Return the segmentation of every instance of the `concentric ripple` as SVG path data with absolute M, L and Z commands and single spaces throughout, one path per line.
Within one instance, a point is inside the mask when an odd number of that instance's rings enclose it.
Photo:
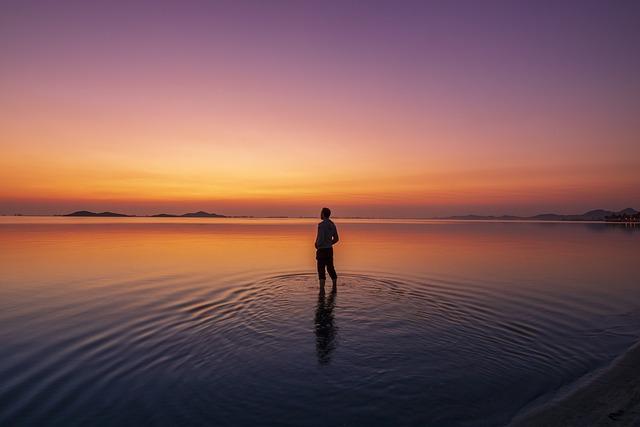
M 144 277 L 117 283 L 96 283 L 71 303 L 62 295 L 49 297 L 46 310 L 17 305 L 0 317 L 4 344 L 0 369 L 0 425 L 136 425 L 327 425 L 503 425 L 528 402 L 571 382 L 621 352 L 637 338 L 638 312 L 603 317 L 602 312 L 613 312 L 617 302 L 571 299 L 525 286 L 509 287 L 502 283 L 481 283 L 389 275 L 343 274 L 335 291 L 329 283 L 322 292 L 314 275 L 289 273 L 259 279 L 226 278 L 228 285 L 211 290 L 210 278 L 191 276 Z

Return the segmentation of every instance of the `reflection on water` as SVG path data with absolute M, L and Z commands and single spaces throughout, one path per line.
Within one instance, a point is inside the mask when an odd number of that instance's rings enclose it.
M 318 357 L 319 364 L 328 364 L 331 359 L 331 354 L 336 345 L 336 340 L 337 328 L 334 322 L 334 316 L 333 312 L 335 305 L 335 301 L 337 293 L 337 286 L 333 285 L 328 297 L 325 297 L 325 286 L 319 288 L 318 300 L 315 317 L 316 350 Z
M 525 405 L 548 398 L 553 392 L 612 360 L 638 339 L 640 328 L 640 297 L 637 252 L 640 234 L 630 229 L 605 224 L 436 222 L 430 221 L 338 221 L 342 237 L 334 255 L 342 273 L 337 292 L 318 290 L 314 254 L 315 220 L 153 220 L 128 218 L 124 220 L 0 218 L 0 425 L 312 425 L 504 425 Z

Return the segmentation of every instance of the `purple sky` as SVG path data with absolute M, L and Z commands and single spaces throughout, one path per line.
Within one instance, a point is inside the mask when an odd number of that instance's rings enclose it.
M 317 203 L 339 206 L 345 215 L 426 216 L 472 212 L 533 214 L 542 211 L 574 212 L 599 207 L 615 209 L 640 205 L 640 1 L 523 2 L 447 1 L 243 2 L 239 1 L 55 2 L 4 1 L 0 7 L 0 128 L 1 169 L 0 213 L 56 213 L 74 208 L 118 209 L 134 213 L 152 213 L 159 209 L 179 212 L 197 206 L 232 214 L 301 215 L 315 212 Z

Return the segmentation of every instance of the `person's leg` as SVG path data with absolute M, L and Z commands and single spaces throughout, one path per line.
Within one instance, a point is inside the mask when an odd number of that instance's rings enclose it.
M 337 282 L 337 274 L 334 265 L 333 261 L 333 257 L 330 257 L 326 262 L 326 268 L 333 282 L 333 285 L 336 286 Z
M 318 276 L 321 288 L 322 286 L 323 288 L 326 280 L 325 268 L 326 266 L 326 260 L 318 256 L 317 261 L 317 266 Z

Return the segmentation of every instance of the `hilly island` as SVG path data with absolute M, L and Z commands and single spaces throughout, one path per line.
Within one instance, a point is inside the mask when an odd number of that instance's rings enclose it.
M 67 214 L 61 216 L 78 217 L 137 217 L 137 215 L 131 215 L 111 212 L 107 211 L 98 213 L 89 211 L 82 210 Z M 191 213 L 186 213 L 181 215 L 161 213 L 161 214 L 150 215 L 150 217 L 160 217 L 164 218 L 181 217 L 209 218 L 224 218 L 227 216 L 214 213 L 209 213 L 202 211 Z

